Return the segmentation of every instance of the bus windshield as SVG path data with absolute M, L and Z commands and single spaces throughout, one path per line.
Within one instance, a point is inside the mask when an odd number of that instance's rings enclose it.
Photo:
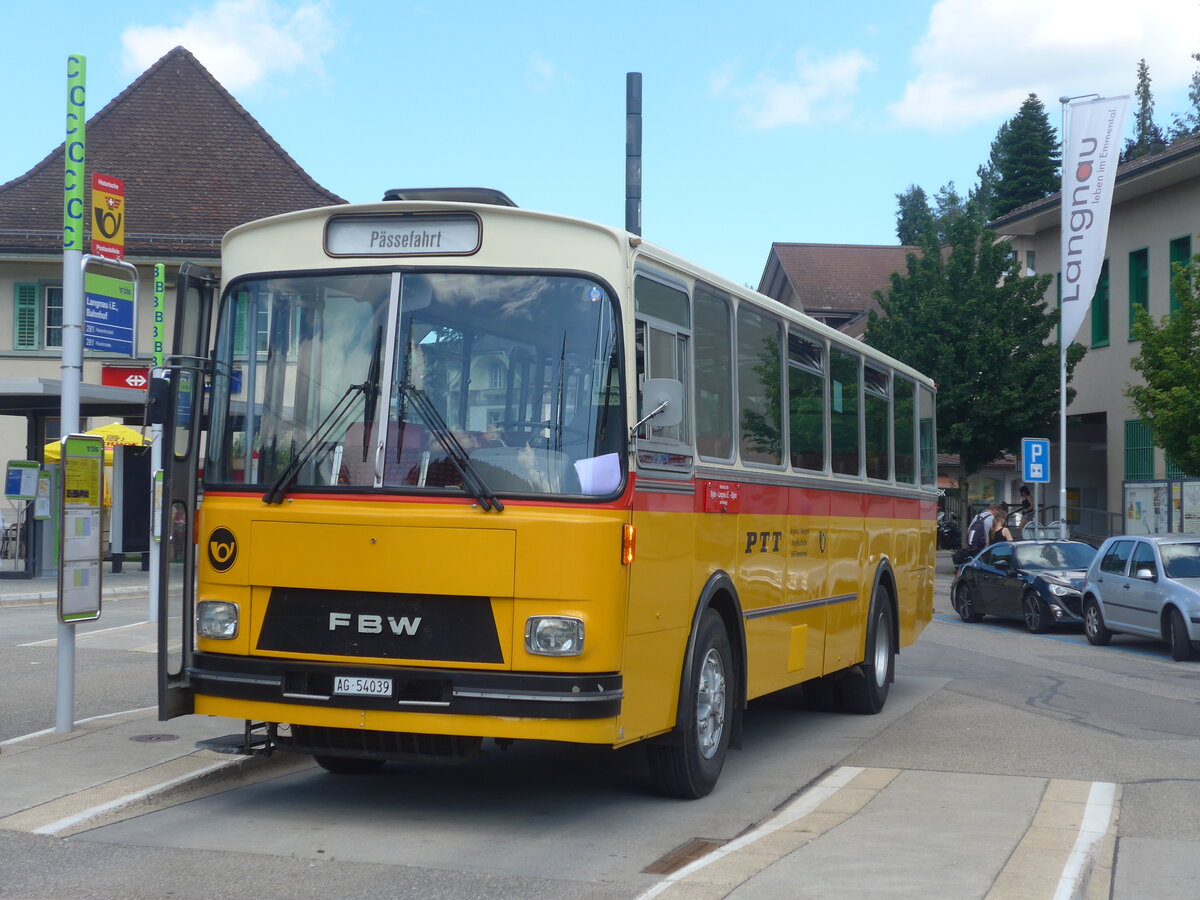
M 309 273 L 241 281 L 230 286 L 220 315 L 205 484 L 268 490 L 264 498 L 276 500 L 285 490 L 384 490 L 416 492 L 611 495 L 623 482 L 625 431 L 615 314 L 609 292 L 596 281 L 577 276 L 456 272 Z M 394 279 L 400 285 L 397 323 L 387 322 Z

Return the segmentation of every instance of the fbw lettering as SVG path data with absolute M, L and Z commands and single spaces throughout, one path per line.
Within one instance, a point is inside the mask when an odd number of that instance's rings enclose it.
M 357 616 L 355 621 L 349 613 L 331 612 L 329 616 L 329 630 L 334 631 L 340 628 L 354 628 L 359 634 L 379 634 L 384 632 L 384 624 L 388 626 L 393 634 L 400 635 L 415 636 L 421 624 L 422 617 L 409 618 L 408 616 L 397 618 L 389 616 L 385 620 L 383 616 L 366 614 Z
M 744 552 L 748 554 L 754 551 L 757 546 L 758 552 L 763 553 L 772 552 L 779 553 L 782 531 L 752 531 L 746 533 L 746 543 Z

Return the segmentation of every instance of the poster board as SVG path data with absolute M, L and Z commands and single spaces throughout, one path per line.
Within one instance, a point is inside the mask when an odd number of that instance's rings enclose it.
M 101 612 L 101 582 L 104 443 L 101 437 L 84 434 L 72 434 L 63 437 L 60 464 L 62 470 L 61 511 L 62 533 L 59 556 L 58 611 L 60 622 L 67 623 L 98 619 Z

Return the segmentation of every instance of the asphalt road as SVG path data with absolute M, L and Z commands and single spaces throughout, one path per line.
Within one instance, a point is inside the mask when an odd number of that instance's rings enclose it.
M 875 895 L 912 896 L 986 896 L 985 878 L 954 882 L 953 875 L 978 876 L 1006 809 L 1026 809 L 1047 779 L 1116 783 L 1121 793 L 1114 875 L 1088 896 L 1200 897 L 1200 805 L 1200 663 L 1175 663 L 1164 646 L 1118 636 L 1109 648 L 1091 648 L 1078 630 L 1031 636 L 1021 626 L 992 620 L 965 625 L 949 609 L 948 579 L 941 578 L 935 620 L 917 645 L 901 654 L 891 699 L 881 716 L 862 717 L 807 711 L 788 693 L 754 702 L 746 718 L 745 749 L 732 753 L 716 793 L 700 802 L 667 801 L 652 794 L 640 751 L 525 743 L 505 751 L 487 744 L 483 757 L 454 767 L 389 765 L 377 776 L 347 779 L 307 766 L 272 779 L 163 807 L 62 840 L 0 831 L 0 873 L 6 896 L 234 897 L 252 887 L 257 896 L 636 897 L 659 881 L 643 870 L 692 838 L 728 841 L 766 821 L 800 790 L 840 766 L 895 771 L 911 803 L 951 801 L 923 816 L 908 810 L 885 830 L 864 828 L 872 853 L 894 872 L 909 862 L 909 881 L 881 878 Z M 105 631 L 79 637 L 80 717 L 153 704 L 153 656 L 145 651 L 144 602 L 106 610 Z M 54 723 L 40 704 L 52 699 L 53 648 L 32 610 L 0 609 L 0 677 L 20 690 L 6 692 L 0 740 Z M 870 858 L 838 857 L 834 840 L 804 870 L 814 879 L 824 865 L 868 865 Z M 775 884 L 755 882 L 761 896 L 804 896 L 796 881 Z M 956 790 L 981 782 L 998 786 L 988 800 Z

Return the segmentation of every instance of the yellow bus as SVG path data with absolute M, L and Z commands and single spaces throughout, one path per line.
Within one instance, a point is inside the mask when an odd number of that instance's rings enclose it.
M 653 783 L 669 796 L 700 797 L 713 790 L 749 700 L 796 684 L 828 706 L 876 714 L 886 701 L 898 650 L 912 644 L 931 619 L 935 560 L 934 386 L 925 376 L 802 314 L 618 229 L 516 207 L 499 191 L 390 191 L 380 203 L 319 208 L 235 227 L 222 242 L 221 283 L 191 264 L 181 270 L 173 354 L 153 390 L 164 427 L 164 544 L 160 572 L 160 718 L 192 713 L 246 720 L 237 752 L 297 751 L 335 772 L 371 772 L 388 760 L 471 756 L 485 740 L 532 739 L 621 746 L 645 742 Z

